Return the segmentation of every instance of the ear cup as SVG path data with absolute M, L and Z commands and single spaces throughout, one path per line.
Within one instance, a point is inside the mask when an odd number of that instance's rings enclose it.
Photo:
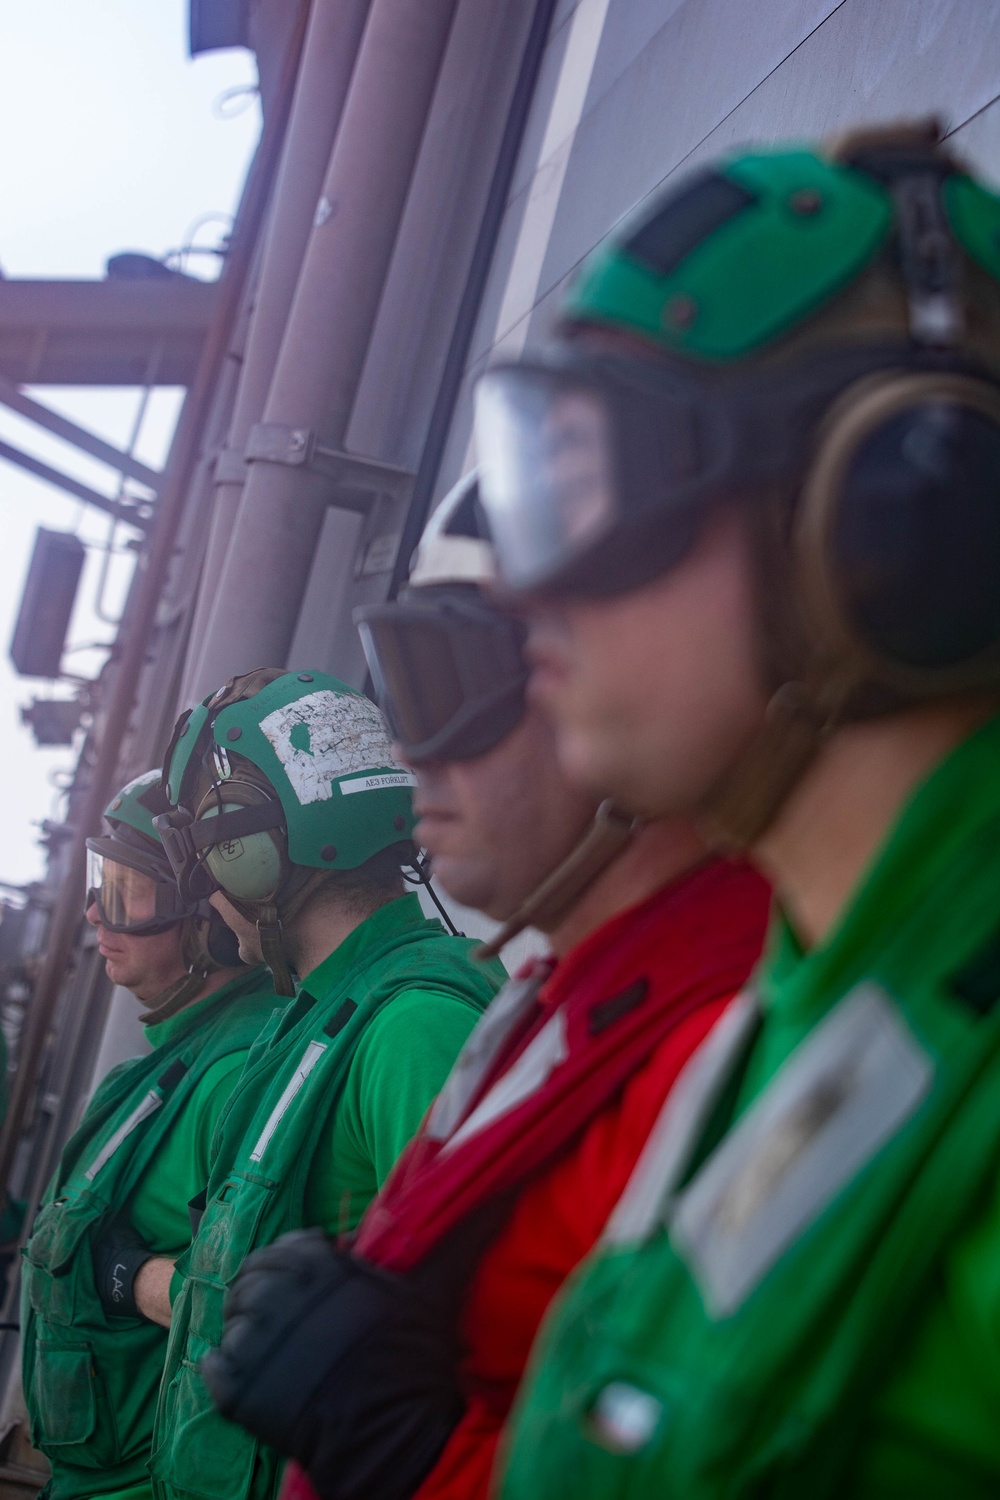
M 283 874 L 281 850 L 270 831 L 248 835 L 213 846 L 205 854 L 205 864 L 222 889 L 232 895 L 245 900 L 264 900 L 274 895 L 281 883 Z M 223 804 L 223 811 L 233 810 L 236 804 Z
M 239 899 L 262 902 L 273 897 L 283 883 L 289 870 L 283 829 L 248 834 L 209 846 L 202 857 L 207 869 L 223 891 Z M 197 815 L 199 821 L 207 821 L 224 813 L 248 806 L 258 806 L 271 800 L 264 791 L 251 783 L 232 780 L 224 784 L 218 797 L 214 789 L 203 801 Z
M 1000 393 L 982 381 L 958 375 L 902 375 L 894 373 L 860 382 L 833 407 L 803 493 L 798 535 L 804 603 L 824 647 L 834 656 L 850 660 L 860 676 L 872 677 L 918 695 L 951 691 L 997 679 L 1000 654 Z

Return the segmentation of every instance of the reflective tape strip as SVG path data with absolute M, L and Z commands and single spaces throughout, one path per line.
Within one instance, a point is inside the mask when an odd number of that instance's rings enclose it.
M 321 1056 L 327 1049 L 327 1044 L 311 1040 L 307 1045 L 300 1062 L 289 1080 L 280 1098 L 271 1113 L 250 1155 L 250 1160 L 255 1163 L 259 1163 L 278 1126 L 298 1093 L 317 1064 Z
M 671 1240 L 698 1282 L 709 1315 L 718 1319 L 734 1312 L 786 1251 L 910 1119 L 933 1087 L 935 1064 L 889 996 L 874 982 L 864 982 L 843 998 L 798 1047 L 676 1199 L 669 1225 Z
M 445 1142 L 440 1150 L 443 1155 L 476 1134 L 534 1094 L 569 1056 L 564 1009 L 560 1007 L 508 1071 L 504 1073 L 464 1121 Z
M 86 1180 L 92 1181 L 133 1131 L 162 1105 L 163 1099 L 159 1093 L 151 1090 L 108 1140 L 85 1173 Z
M 539 963 L 528 977 L 509 979 L 493 1000 L 473 1030 L 458 1057 L 441 1092 L 433 1105 L 427 1122 L 426 1133 L 430 1139 L 444 1141 L 456 1130 L 487 1073 L 512 1033 L 536 1003 L 540 987 L 551 971 L 550 965 Z
M 605 1227 L 601 1243 L 612 1247 L 645 1240 L 663 1220 L 665 1204 L 677 1185 L 737 1060 L 747 1044 L 760 1015 L 755 993 L 745 990 L 732 1001 L 722 1016 L 688 1060 L 671 1089 L 622 1194 Z

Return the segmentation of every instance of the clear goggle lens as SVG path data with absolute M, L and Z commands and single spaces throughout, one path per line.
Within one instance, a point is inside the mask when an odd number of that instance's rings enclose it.
M 163 930 L 180 920 L 186 914 L 175 886 L 137 869 L 119 862 L 98 851 L 88 848 L 87 869 L 88 907 L 95 902 L 101 924 L 111 931 L 145 933 Z
M 587 550 L 612 527 L 618 507 L 615 489 L 611 417 L 599 392 L 525 369 L 487 372 L 476 388 L 475 434 L 480 470 L 480 491 L 488 514 L 505 584 L 516 591 L 531 591 Z

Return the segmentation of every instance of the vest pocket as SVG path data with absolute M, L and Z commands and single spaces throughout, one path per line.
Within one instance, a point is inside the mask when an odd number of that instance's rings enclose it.
M 206 1207 L 198 1232 L 186 1256 L 183 1271 L 189 1283 L 191 1332 L 208 1347 L 218 1345 L 222 1334 L 222 1310 L 225 1291 L 235 1278 L 248 1254 L 256 1246 L 262 1217 L 277 1185 L 273 1180 L 237 1172 L 230 1175 Z
M 81 1269 L 74 1262 L 84 1237 L 103 1212 L 105 1205 L 86 1194 L 75 1197 L 63 1197 L 44 1207 L 39 1214 L 25 1250 L 25 1283 L 34 1311 L 54 1323 L 69 1326 L 77 1320 Z
M 217 1412 L 194 1359 L 184 1358 L 162 1396 L 162 1422 L 157 1424 L 165 1439 L 152 1457 L 152 1473 L 171 1492 L 180 1492 L 208 1500 L 245 1500 L 253 1477 L 258 1447 L 257 1440 L 241 1428 L 223 1419 Z M 193 1354 L 197 1340 L 188 1344 L 188 1352 Z
M 30 1398 L 27 1405 L 32 1412 L 32 1440 L 39 1449 L 82 1447 L 79 1454 L 60 1453 L 61 1458 L 95 1468 L 115 1460 L 105 1450 L 99 1455 L 90 1447 L 97 1423 L 96 1373 L 91 1349 L 84 1343 L 57 1345 L 37 1342 L 30 1365 L 26 1365 L 25 1374 L 30 1376 Z

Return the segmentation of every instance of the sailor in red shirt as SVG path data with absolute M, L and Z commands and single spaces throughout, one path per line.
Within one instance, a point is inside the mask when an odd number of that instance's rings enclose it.
M 529 922 L 549 933 L 552 957 L 529 963 L 495 1000 L 463 1052 L 440 1098 L 363 1222 L 349 1251 L 312 1232 L 285 1238 L 250 1258 L 231 1296 L 228 1332 L 205 1376 L 223 1411 L 305 1465 L 290 1467 L 283 1500 L 481 1500 L 488 1492 L 494 1456 L 539 1324 L 552 1297 L 599 1236 L 680 1068 L 748 974 L 760 951 L 769 897 L 761 878 L 742 865 L 709 857 L 690 823 L 673 821 L 635 829 L 605 806 L 579 837 L 592 812 L 562 783 L 545 723 L 524 706 L 520 626 L 498 613 L 479 591 L 491 561 L 473 489 L 443 505 L 418 555 L 416 576 L 401 604 L 365 610 L 366 647 L 398 738 L 418 774 L 417 807 L 427 814 L 417 832 L 434 856 L 437 878 L 450 895 L 507 920 L 498 943 Z M 558 820 L 549 816 L 556 783 L 564 800 Z M 560 857 L 555 873 L 528 893 Z

